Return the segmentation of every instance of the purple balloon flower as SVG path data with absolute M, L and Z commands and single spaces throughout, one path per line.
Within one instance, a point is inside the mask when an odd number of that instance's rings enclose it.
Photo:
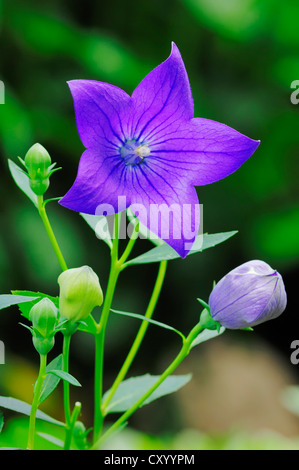
M 263 261 L 253 260 L 243 264 L 231 271 L 218 282 L 212 291 L 209 298 L 209 304 L 211 316 L 223 326 L 230 329 L 237 329 L 251 327 L 272 319 L 276 318 L 285 310 L 287 302 L 287 298 L 283 280 L 280 274 Z
M 89 80 L 73 80 L 68 83 L 73 97 L 78 131 L 83 144 L 86 149 L 81 158 L 76 179 L 72 187 L 60 201 L 63 206 L 78 212 L 98 215 L 116 213 L 130 206 L 133 212 L 147 228 L 170 245 L 183 257 L 187 255 L 198 233 L 200 220 L 198 197 L 194 186 L 210 184 L 228 176 L 239 168 L 253 154 L 260 142 L 253 140 L 225 125 L 208 119 L 195 118 L 191 89 L 185 67 L 178 48 L 173 43 L 171 53 L 167 60 L 150 72 L 141 82 L 130 96 L 124 91 L 110 84 Z M 163 225 L 168 216 L 169 223 Z

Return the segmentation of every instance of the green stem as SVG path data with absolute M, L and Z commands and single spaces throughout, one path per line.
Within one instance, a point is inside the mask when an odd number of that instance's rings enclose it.
M 116 285 L 120 271 L 121 266 L 118 260 L 118 248 L 120 220 L 121 214 L 116 214 L 114 224 L 114 230 L 113 243 L 111 251 L 111 264 L 109 278 L 103 307 L 100 320 L 95 337 L 95 367 L 94 390 L 94 440 L 98 439 L 98 437 L 101 431 L 103 423 L 103 414 L 101 408 L 103 389 L 103 369 L 104 351 L 105 333 Z
M 64 450 L 70 450 L 73 435 L 74 429 L 76 422 L 81 410 L 81 404 L 80 402 L 76 402 L 71 416 L 70 415 L 70 420 L 69 427 L 67 431 L 64 447 Z
M 139 227 L 139 223 L 137 223 L 137 224 L 134 228 L 132 235 L 126 247 L 122 256 L 120 257 L 119 262 L 121 266 L 121 270 L 122 269 L 125 267 L 124 265 L 130 254 L 138 237 Z
M 63 393 L 64 409 L 66 426 L 69 427 L 70 425 L 71 420 L 70 403 L 70 388 L 69 383 L 65 380 L 63 380 Z M 63 371 L 68 373 L 69 371 L 69 356 L 71 336 L 70 334 L 64 334 L 63 337 Z
M 38 211 L 41 218 L 51 243 L 61 268 L 63 272 L 64 271 L 68 269 L 65 261 L 58 244 L 50 223 L 46 212 L 44 200 L 43 202 L 43 196 L 38 196 Z
M 31 407 L 28 436 L 27 447 L 28 450 L 34 450 L 34 439 L 35 431 L 36 415 L 39 403 L 42 388 L 46 374 L 47 355 L 40 355 L 40 364 L 38 377 L 35 385 L 33 395 L 33 399 Z
M 58 244 L 49 220 L 47 214 L 45 207 L 49 200 L 44 201 L 43 196 L 38 196 L 38 211 L 45 228 L 50 241 L 60 266 L 62 271 L 66 271 L 68 268 Z M 69 384 L 65 381 L 63 381 L 63 394 L 66 425 L 69 426 L 70 420 L 70 407 Z M 70 336 L 64 336 L 63 351 L 63 365 L 65 372 L 68 372 L 69 353 L 70 341 Z
M 95 450 L 100 448 L 101 443 L 117 430 L 121 426 L 125 423 L 130 416 L 139 408 L 140 408 L 147 399 L 164 381 L 181 363 L 188 354 L 189 354 L 191 347 L 193 341 L 204 328 L 199 322 L 191 331 L 188 336 L 184 341 L 183 339 L 183 345 L 179 353 L 176 357 L 151 388 L 129 409 L 107 430 L 105 434 L 96 441 L 95 441 L 90 450 Z
M 127 374 L 130 367 L 139 349 L 142 342 L 147 329 L 149 325 L 148 321 L 144 320 L 141 325 L 131 348 L 110 390 L 109 394 L 106 399 L 102 406 L 102 410 L 105 415 L 105 410 L 115 393 L 119 385 L 124 379 Z M 155 285 L 153 290 L 152 295 L 145 314 L 145 318 L 150 319 L 152 316 L 154 311 L 164 282 L 167 265 L 167 261 L 162 261 L 160 264 L 158 273 Z

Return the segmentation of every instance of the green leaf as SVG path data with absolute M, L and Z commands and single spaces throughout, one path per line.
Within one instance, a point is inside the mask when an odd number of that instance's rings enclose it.
M 4 294 L 0 295 L 0 309 L 2 309 L 15 305 L 19 305 L 23 303 L 26 303 L 36 301 L 36 296 L 13 295 L 11 295 L 13 294 Z
M 31 405 L 27 403 L 17 399 L 10 397 L 8 397 L 0 396 L 0 408 L 3 408 L 11 410 L 25 415 L 30 416 L 31 409 Z M 61 422 L 51 417 L 43 412 L 39 410 L 37 410 L 37 414 L 36 415 L 37 419 L 40 419 L 59 426 L 63 426 L 64 428 L 64 423 Z
M 40 404 L 47 399 L 56 388 L 60 382 L 60 378 L 54 375 L 50 374 L 49 375 L 50 370 L 62 370 L 63 366 L 63 357 L 61 353 L 60 355 L 55 358 L 47 365 L 46 370 L 47 375 L 46 376 L 43 385 L 40 398 L 39 401 Z
M 40 292 L 36 292 L 24 290 L 14 290 L 16 291 L 12 291 L 13 295 L 12 297 L 21 296 L 25 298 L 26 296 L 30 297 L 29 301 L 23 300 L 23 302 L 19 304 L 19 302 L 17 302 L 22 315 L 26 318 L 29 319 L 29 314 L 32 307 L 43 298 L 49 298 L 54 304 L 57 308 L 58 310 L 59 306 L 59 297 L 54 297 Z
M 221 335 L 225 330 L 224 326 L 223 328 L 222 326 L 219 331 L 217 329 L 213 330 L 205 330 L 200 333 L 194 340 L 191 345 L 191 349 L 192 348 L 204 342 L 214 338 Z
M 174 332 L 181 336 L 183 339 L 185 335 L 178 330 L 169 325 L 147 318 L 143 315 L 133 313 L 129 312 L 120 311 L 111 309 L 112 312 L 117 314 L 134 318 L 144 321 L 144 320 L 152 324 Z
M 80 214 L 87 223 L 95 232 L 96 236 L 105 242 L 109 247 L 110 248 L 112 248 L 112 242 L 111 235 L 109 231 L 108 219 L 104 216 L 91 215 L 82 213 L 80 213 Z
M 29 176 L 25 173 L 26 172 L 22 169 L 11 160 L 9 158 L 8 162 L 9 168 L 12 176 L 16 184 L 25 194 L 32 202 L 37 208 L 38 206 L 38 201 L 37 197 L 30 187 L 29 178 Z
M 164 245 L 158 246 L 139 256 L 131 260 L 126 263 L 128 265 L 144 264 L 148 263 L 159 262 L 163 260 L 171 260 L 180 258 L 180 255 L 172 248 L 168 244 L 164 243 L 162 244 Z M 208 234 L 198 235 L 191 250 L 188 255 L 189 256 L 215 246 L 225 241 L 230 238 L 238 232 L 236 231 L 227 232 L 215 234 Z
M 69 383 L 74 386 L 80 386 L 81 388 L 81 385 L 75 377 L 74 377 L 70 374 L 62 370 L 52 370 L 52 369 L 48 371 L 48 374 L 52 374 L 63 380 L 68 382 Z
M 0 413 L 0 432 L 1 434 L 4 424 L 4 418 L 2 413 Z
M 47 433 L 42 432 L 38 432 L 37 434 L 47 441 L 52 443 L 59 447 L 63 448 L 64 446 L 64 442 L 60 439 Z
M 119 387 L 107 407 L 106 413 L 124 412 L 130 408 L 159 380 L 160 376 L 154 376 L 147 374 L 142 376 L 130 378 L 120 383 Z M 175 375 L 167 377 L 164 381 L 143 404 L 142 406 L 148 404 L 161 397 L 172 393 L 178 390 L 190 381 L 191 377 L 191 373 L 187 375 Z M 109 394 L 108 390 L 103 397 L 103 402 Z

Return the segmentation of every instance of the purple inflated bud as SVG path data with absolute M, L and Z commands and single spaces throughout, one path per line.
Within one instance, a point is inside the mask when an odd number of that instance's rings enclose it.
M 251 327 L 272 319 L 276 318 L 285 310 L 287 302 L 287 297 L 282 277 L 277 271 L 272 269 L 267 263 L 259 260 L 253 260 L 243 264 L 231 271 L 218 282 L 211 293 L 209 299 L 209 305 L 211 314 L 214 320 L 218 321 L 221 325 L 229 329 L 239 329 Z

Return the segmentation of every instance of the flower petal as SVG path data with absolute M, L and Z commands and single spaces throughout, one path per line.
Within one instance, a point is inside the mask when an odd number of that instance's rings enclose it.
M 131 209 L 138 218 L 142 224 L 146 226 L 149 230 L 167 243 L 184 259 L 191 249 L 199 230 L 200 220 L 200 207 L 195 187 L 182 185 L 179 180 L 170 181 L 166 179 L 164 174 L 157 174 L 150 168 L 145 165 L 135 174 L 133 183 L 135 191 L 131 195 Z
M 109 84 L 101 82 L 89 80 L 73 80 L 68 82 L 73 97 L 78 131 L 83 144 L 87 148 L 96 148 L 98 144 L 110 146 L 120 145 L 124 139 L 122 116 L 126 116 L 126 112 L 130 104 L 131 99 L 129 95 L 119 88 Z
M 132 96 L 133 110 L 130 128 L 131 133 L 130 137 L 139 140 L 146 140 L 155 134 L 156 135 L 175 122 L 190 120 L 194 114 L 194 109 L 192 95 L 188 77 L 183 61 L 177 46 L 173 42 L 171 54 L 168 59 L 153 70 L 146 76 L 133 92 Z
M 224 178 L 235 171 L 254 153 L 260 142 L 251 139 L 228 126 L 211 120 L 200 118 L 195 118 L 187 123 L 176 125 L 168 129 L 163 138 L 157 139 L 156 137 L 149 145 L 151 149 L 151 157 L 156 163 L 169 168 L 186 178 L 193 184 L 197 186 L 209 184 Z
M 130 205 L 130 200 L 126 186 L 126 179 L 125 175 L 126 167 L 123 161 L 118 154 L 114 154 L 111 150 L 108 152 L 100 146 L 96 149 L 88 149 L 81 155 L 77 177 L 73 185 L 63 198 L 58 202 L 63 206 L 75 211 L 95 215 L 111 214 L 120 212 L 126 209 Z

